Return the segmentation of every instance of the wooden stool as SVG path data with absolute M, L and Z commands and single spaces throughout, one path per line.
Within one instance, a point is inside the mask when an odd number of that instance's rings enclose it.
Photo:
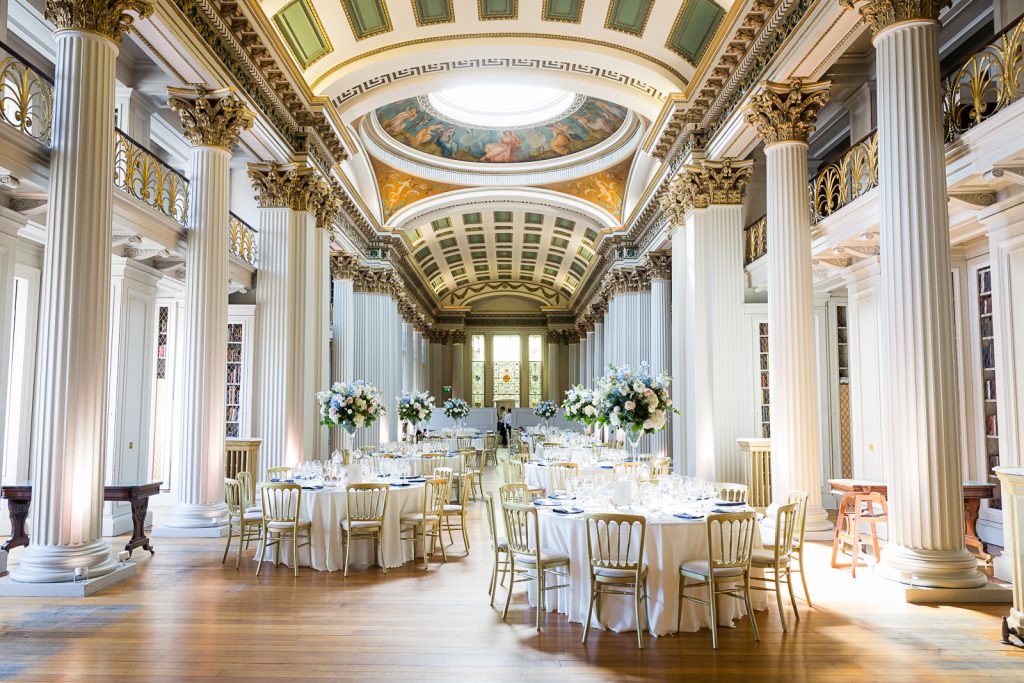
M 868 521 L 876 564 L 881 559 L 877 533 L 877 524 L 881 522 L 887 523 L 887 499 L 882 493 L 873 493 L 846 493 L 841 498 L 834 539 L 831 564 L 833 568 L 851 567 L 851 575 L 855 578 L 862 535 L 860 529 L 861 521 Z M 843 544 L 849 545 L 851 562 L 846 564 L 837 563 L 837 556 Z

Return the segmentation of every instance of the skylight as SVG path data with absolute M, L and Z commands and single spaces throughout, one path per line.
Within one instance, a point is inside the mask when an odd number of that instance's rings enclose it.
M 427 95 L 427 99 L 434 110 L 445 119 L 471 127 L 498 128 L 520 128 L 547 123 L 568 115 L 577 103 L 577 94 L 563 90 L 523 85 L 490 84 L 449 88 Z

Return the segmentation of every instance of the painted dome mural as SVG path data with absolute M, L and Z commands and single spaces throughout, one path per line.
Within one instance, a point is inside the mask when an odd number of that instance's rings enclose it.
M 526 125 L 501 125 L 503 115 L 514 116 L 522 112 L 495 112 L 490 125 L 465 123 L 452 107 L 437 105 L 450 103 L 432 94 L 404 99 L 378 108 L 373 114 L 385 134 L 402 144 L 422 153 L 445 159 L 482 163 L 522 163 L 562 158 L 588 149 L 608 139 L 621 128 L 628 115 L 625 108 L 605 100 L 583 96 L 570 96 L 560 111 L 536 109 L 544 118 Z M 474 116 L 473 121 L 480 121 L 482 117 Z

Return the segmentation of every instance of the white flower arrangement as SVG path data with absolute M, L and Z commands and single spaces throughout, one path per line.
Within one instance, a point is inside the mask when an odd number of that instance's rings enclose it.
M 562 405 L 563 413 L 566 420 L 573 421 L 589 426 L 595 424 L 598 417 L 598 411 L 593 402 L 593 393 L 581 385 L 575 385 L 565 392 L 565 399 Z
M 465 400 L 457 398 L 451 398 L 443 404 L 443 410 L 445 415 L 449 418 L 455 420 L 459 420 L 467 418 L 470 413 L 470 406 Z
M 328 391 L 317 392 L 316 398 L 320 405 L 321 424 L 330 427 L 340 426 L 352 435 L 357 428 L 370 426 L 381 416 L 387 414 L 386 407 L 381 399 L 379 390 L 373 385 L 360 380 L 353 383 L 334 383 Z
M 539 401 L 535 408 L 534 414 L 542 419 L 547 420 L 553 417 L 557 414 L 558 408 L 554 402 L 549 400 Z
M 599 380 L 593 392 L 592 400 L 598 414 L 596 423 L 624 429 L 628 432 L 652 434 L 663 429 L 666 425 L 668 415 L 679 412 L 673 405 L 668 390 L 671 379 L 666 372 L 656 377 L 651 375 L 648 364 L 644 362 L 637 372 L 626 366 L 619 368 L 611 365 L 607 374 Z
M 398 415 L 400 419 L 415 425 L 423 421 L 428 419 L 435 407 L 434 403 L 436 399 L 427 391 L 419 392 L 413 392 L 403 392 L 402 396 L 397 399 Z

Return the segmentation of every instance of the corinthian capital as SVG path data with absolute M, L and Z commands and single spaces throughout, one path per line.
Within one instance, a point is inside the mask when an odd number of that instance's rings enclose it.
M 330 266 L 332 279 L 337 280 L 353 280 L 359 265 L 358 259 L 355 255 L 345 252 L 338 252 L 331 255 Z
M 229 150 L 238 142 L 241 132 L 253 126 L 253 116 L 241 99 L 237 97 L 233 88 L 210 90 L 203 84 L 194 84 L 186 88 L 167 87 L 169 107 L 181 117 L 184 134 L 192 146 L 211 146 Z
M 309 211 L 315 214 L 326 197 L 325 193 L 330 191 L 329 185 L 311 168 L 292 163 L 284 164 L 268 162 L 248 165 L 248 174 L 256 194 L 257 203 L 260 208 L 288 208 L 298 211 Z
M 857 0 L 840 0 L 840 4 L 850 8 L 856 8 L 870 28 L 874 35 L 899 22 L 919 20 L 936 21 L 941 10 L 951 4 L 951 0 L 868 0 L 864 2 Z
M 325 182 L 324 185 L 326 194 L 322 198 L 314 212 L 316 220 L 316 227 L 321 229 L 330 230 L 334 224 L 342 208 L 342 203 L 341 199 L 337 197 L 335 189 Z
M 751 98 L 746 116 L 747 122 L 753 126 L 766 145 L 789 141 L 806 142 L 810 134 L 815 128 L 817 115 L 828 100 L 831 81 L 826 80 L 809 83 L 797 79 L 788 83 L 764 82 L 760 92 Z
M 44 12 L 45 18 L 52 22 L 58 30 L 81 30 L 100 34 L 119 44 L 123 35 L 131 29 L 135 18 L 127 12 L 133 12 L 140 18 L 145 19 L 153 13 L 153 5 L 146 0 L 47 0 Z

